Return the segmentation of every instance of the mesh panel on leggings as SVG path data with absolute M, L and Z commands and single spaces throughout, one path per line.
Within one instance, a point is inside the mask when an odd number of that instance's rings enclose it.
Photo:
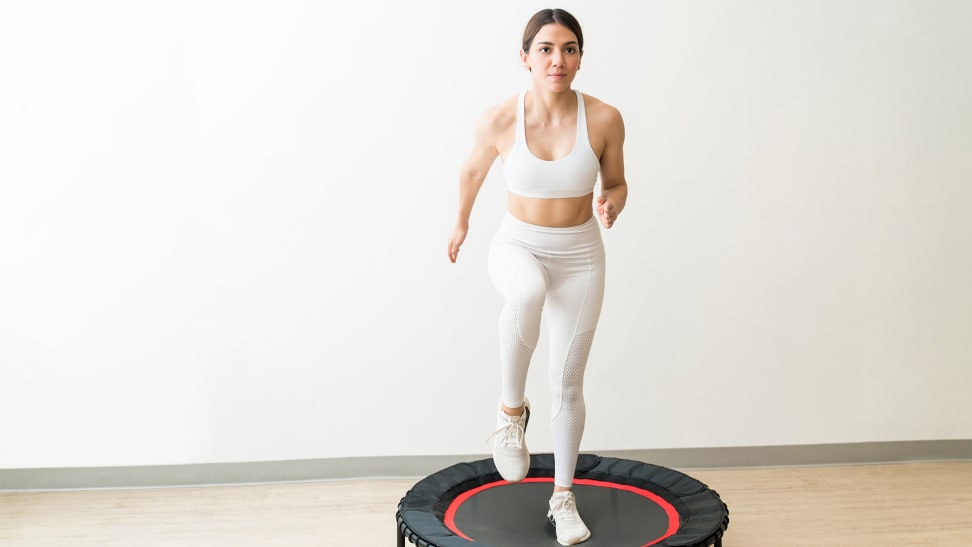
M 502 347 L 502 355 L 505 361 L 515 368 L 524 367 L 528 366 L 532 354 L 533 348 L 526 344 L 522 339 L 520 332 L 520 328 L 519 307 L 515 305 L 510 305 L 506 311 L 510 316 L 508 321 L 504 321 L 501 327 Z
M 530 362 L 534 347 L 523 340 L 521 326 L 520 302 L 514 300 L 507 303 L 502 311 L 500 319 L 501 367 L 503 368 L 504 385 L 503 402 L 508 405 L 517 406 L 523 403 L 525 386 Z
M 586 408 L 583 396 L 583 378 L 595 331 L 591 330 L 575 336 L 565 359 L 560 384 L 561 389 L 559 410 L 552 420 L 552 426 L 555 443 L 555 473 L 558 484 L 567 485 L 571 483 L 575 468 L 586 417 Z

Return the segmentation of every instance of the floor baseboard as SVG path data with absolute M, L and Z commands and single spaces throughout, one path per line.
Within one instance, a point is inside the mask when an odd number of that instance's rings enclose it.
M 478 455 L 357 457 L 279 461 L 211 463 L 151 466 L 10 469 L 0 469 L 0 491 L 17 491 L 221 485 L 377 478 L 399 478 L 422 477 L 459 462 L 486 458 L 487 454 Z M 972 439 L 955 440 L 907 441 L 805 445 L 624 450 L 585 451 L 605 456 L 644 461 L 680 470 L 866 464 L 972 460 Z

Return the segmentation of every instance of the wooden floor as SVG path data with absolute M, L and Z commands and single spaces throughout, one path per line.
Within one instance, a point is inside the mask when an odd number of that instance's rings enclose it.
M 0 546 L 58 547 L 251 546 L 352 546 L 377 547 L 394 545 L 396 504 L 415 481 L 395 479 L 238 486 L 48 492 L 0 493 Z M 972 546 L 972 462 L 953 462 L 862 466 L 691 471 L 687 473 L 717 490 L 729 507 L 731 523 L 724 539 L 725 547 Z

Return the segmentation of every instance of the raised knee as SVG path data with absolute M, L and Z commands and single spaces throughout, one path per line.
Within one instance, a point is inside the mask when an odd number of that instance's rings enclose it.
M 542 310 L 546 297 L 546 287 L 542 280 L 521 280 L 516 284 L 515 291 L 515 297 L 521 309 L 538 312 Z

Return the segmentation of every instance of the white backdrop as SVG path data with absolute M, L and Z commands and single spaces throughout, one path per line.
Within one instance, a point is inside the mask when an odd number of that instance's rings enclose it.
M 455 216 L 457 175 L 478 113 L 529 85 L 516 57 L 524 23 L 543 3 L 531 1 L 342 3 L 245 1 L 97 2 L 4 2 L 0 7 L 0 468 L 168 464 L 366 456 L 486 453 L 498 391 L 495 326 L 499 303 L 485 274 L 486 244 L 503 213 L 506 192 L 498 168 L 486 179 L 458 265 L 449 264 L 444 246 Z M 616 227 L 604 233 L 609 260 L 608 291 L 586 381 L 590 419 L 582 450 L 771 445 L 868 441 L 963 439 L 972 437 L 972 45 L 972 4 L 966 1 L 657 1 L 562 2 L 584 25 L 587 52 L 575 87 L 616 105 L 625 117 L 630 204 Z M 527 390 L 536 409 L 530 448 L 550 450 L 543 342 Z

